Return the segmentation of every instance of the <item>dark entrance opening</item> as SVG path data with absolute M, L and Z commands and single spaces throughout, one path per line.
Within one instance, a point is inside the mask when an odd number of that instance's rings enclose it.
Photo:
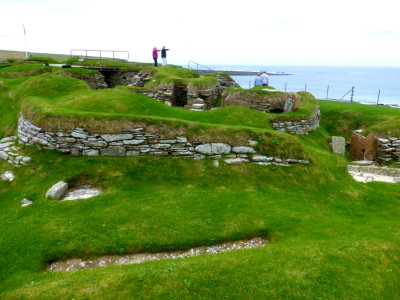
M 100 71 L 100 73 L 104 76 L 105 80 L 106 83 L 109 88 L 113 88 L 117 85 L 115 85 L 114 75 L 118 72 L 114 71 Z
M 275 108 L 271 110 L 270 113 L 283 113 L 284 111 L 284 109 L 280 108 Z
M 186 104 L 187 106 L 187 90 L 186 86 L 174 86 L 173 101 L 172 105 L 176 107 L 184 107 Z

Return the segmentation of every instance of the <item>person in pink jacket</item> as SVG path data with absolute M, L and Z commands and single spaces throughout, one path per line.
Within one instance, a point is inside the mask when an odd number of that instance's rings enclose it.
M 154 47 L 153 49 L 152 56 L 153 54 L 154 66 L 157 67 L 158 53 L 158 52 L 162 50 L 158 50 L 157 47 Z

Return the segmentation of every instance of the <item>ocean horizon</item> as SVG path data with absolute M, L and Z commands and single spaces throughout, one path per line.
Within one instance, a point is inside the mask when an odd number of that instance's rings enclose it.
M 353 101 L 368 104 L 375 104 L 400 106 L 400 67 L 368 67 L 346 66 L 306 66 L 258 65 L 210 65 L 209 67 L 215 70 L 256 71 L 263 71 L 277 73 L 281 72 L 293 75 L 269 75 L 270 85 L 280 91 L 306 91 L 311 93 L 318 99 L 323 99 L 347 101 L 351 101 L 351 91 L 354 86 Z M 231 76 L 242 88 L 250 88 L 254 86 L 254 80 L 255 76 Z

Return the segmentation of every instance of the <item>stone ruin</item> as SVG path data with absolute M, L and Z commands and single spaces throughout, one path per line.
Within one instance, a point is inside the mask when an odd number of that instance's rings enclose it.
M 400 137 L 387 137 L 385 138 L 373 133 L 367 136 L 363 136 L 360 131 L 354 131 L 351 138 L 350 143 L 350 161 L 367 160 L 378 160 L 386 162 L 395 161 L 400 162 Z
M 275 92 L 271 92 L 267 94 L 260 94 L 254 91 L 239 90 L 241 91 L 233 91 L 235 92 L 226 91 L 223 93 L 224 99 L 222 103 L 222 106 L 236 105 L 245 107 L 263 112 L 274 113 L 283 113 L 295 111 L 299 108 L 301 102 L 301 98 L 299 94 L 293 92 L 287 93 Z

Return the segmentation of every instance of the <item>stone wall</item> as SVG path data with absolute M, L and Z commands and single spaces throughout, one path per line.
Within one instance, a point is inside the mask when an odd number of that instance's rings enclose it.
M 65 71 L 58 73 L 61 75 L 67 76 L 79 79 L 84 81 L 93 89 L 103 89 L 108 88 L 108 86 L 105 80 L 105 76 L 100 73 L 96 73 L 92 75 L 91 76 L 87 75 L 76 74 Z
M 272 112 L 282 113 L 294 111 L 300 106 L 301 98 L 298 94 L 293 92 L 289 93 L 269 94 L 258 94 L 253 91 L 247 91 L 243 90 L 241 91 L 231 92 L 227 92 L 223 94 L 224 98 L 222 102 L 222 106 L 227 106 L 232 105 L 243 106 L 251 109 L 269 113 Z
M 395 160 L 400 162 L 400 138 L 398 137 L 390 137 L 388 138 L 377 138 L 377 158 L 383 161 L 390 161 Z
M 280 132 L 294 134 L 306 135 L 307 134 L 311 131 L 313 131 L 319 128 L 320 120 L 320 111 L 319 107 L 318 107 L 312 116 L 307 119 L 300 120 L 296 121 L 272 122 L 272 128 Z
M 185 136 L 178 136 L 168 139 L 162 139 L 156 134 L 150 134 L 145 132 L 143 128 L 135 128 L 127 129 L 119 134 L 95 134 L 87 132 L 82 128 L 78 128 L 68 131 L 47 132 L 31 123 L 21 115 L 18 124 L 18 136 L 20 143 L 31 145 L 35 144 L 43 146 L 48 149 L 54 149 L 62 152 L 69 153 L 75 156 L 128 156 L 149 155 L 183 157 L 188 157 L 196 159 L 200 159 L 208 157 L 215 158 L 224 158 L 226 163 L 230 164 L 241 163 L 253 163 L 263 165 L 268 165 L 272 164 L 288 166 L 295 163 L 308 164 L 308 161 L 293 158 L 287 159 L 283 159 L 276 157 L 268 157 L 263 155 L 259 155 L 253 147 L 257 145 L 256 141 L 249 140 L 248 145 L 236 146 L 223 143 L 217 141 L 209 143 L 203 143 L 196 141 L 189 141 Z

